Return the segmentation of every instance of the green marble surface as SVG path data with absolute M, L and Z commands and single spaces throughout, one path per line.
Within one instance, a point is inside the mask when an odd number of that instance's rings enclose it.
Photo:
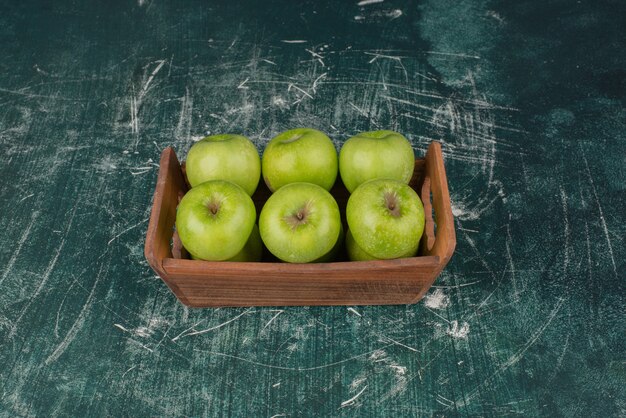
M 0 1 L 0 416 L 213 416 L 254 417 L 343 416 L 347 417 L 484 416 L 626 416 L 625 276 L 626 154 L 626 5 L 619 1 L 514 1 L 459 0 L 315 2 L 220 2 L 146 0 L 99 2 Z M 194 141 L 209 133 L 234 132 L 249 136 L 260 150 L 274 134 L 301 125 L 326 131 L 338 146 L 356 132 L 381 128 L 404 132 L 421 156 L 431 140 L 442 141 L 459 241 L 455 256 L 422 302 L 410 306 L 257 308 L 193 310 L 181 305 L 144 261 L 143 248 L 160 151 L 171 144 L 182 156 Z

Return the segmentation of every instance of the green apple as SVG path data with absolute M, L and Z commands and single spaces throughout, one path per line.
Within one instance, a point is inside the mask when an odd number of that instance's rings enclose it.
M 342 225 L 340 224 L 341 228 L 340 233 L 336 242 L 332 249 L 326 254 L 312 262 L 316 263 L 324 263 L 336 261 L 339 256 L 344 244 L 345 238 L 344 230 Z
M 316 184 L 328 191 L 334 185 L 338 171 L 338 161 L 336 148 L 328 136 L 318 130 L 306 128 L 299 128 L 284 132 L 275 137 L 267 144 L 262 157 L 262 171 L 264 180 L 270 190 L 275 191 L 287 184 L 298 182 L 303 182 Z
M 410 142 L 402 135 L 396 132 L 387 130 L 364 132 L 350 138 L 342 146 L 339 156 L 339 167 L 341 178 L 348 191 L 352 193 L 359 185 L 369 180 L 381 178 L 395 179 L 404 183 L 408 183 L 412 176 L 414 170 L 415 158 L 413 149 Z
M 194 144 L 188 152 L 186 163 L 186 170 L 187 178 L 191 186 L 194 187 L 208 180 L 224 180 L 232 182 L 240 186 L 251 196 L 256 189 L 260 179 L 261 167 L 259 154 L 255 146 L 250 140 L 243 136 L 231 134 L 223 134 L 219 135 L 208 136 Z
M 242 262 L 256 262 L 261 261 L 263 250 L 263 246 L 262 241 L 260 235 L 258 226 L 255 224 L 249 238 L 241 251 L 233 257 L 232 257 L 225 261 Z
M 340 214 L 338 206 L 331 194 L 318 185 L 307 183 L 292 183 L 282 187 L 270 196 L 261 210 L 259 221 L 260 234 L 263 242 L 269 251 L 281 260 L 293 263 L 305 263 L 314 261 L 327 254 L 336 244 L 340 234 L 341 226 Z
M 374 257 L 367 253 L 357 244 L 352 235 L 349 229 L 348 229 L 345 240 L 346 250 L 348 257 L 350 261 L 361 261 L 380 260 Z M 406 258 L 415 256 L 417 250 L 412 248 L 410 251 L 398 258 Z
M 382 259 L 390 259 L 404 257 L 408 254 L 414 254 L 417 250 L 424 229 L 425 217 L 423 205 L 417 193 L 408 185 L 400 181 L 388 179 L 377 179 L 363 183 L 350 195 L 346 208 L 346 217 L 349 229 L 354 240 L 363 251 L 375 258 Z
M 346 250 L 350 261 L 360 261 L 379 260 L 372 256 L 367 253 L 355 242 L 350 230 L 348 229 L 345 240 Z
M 230 182 L 219 180 L 212 180 L 203 183 L 193 188 L 186 193 L 178 205 L 176 217 L 176 228 L 182 244 L 193 257 L 199 259 L 217 261 L 227 260 L 237 255 L 244 247 L 250 236 L 255 224 L 256 212 L 254 204 L 250 196 L 239 186 Z

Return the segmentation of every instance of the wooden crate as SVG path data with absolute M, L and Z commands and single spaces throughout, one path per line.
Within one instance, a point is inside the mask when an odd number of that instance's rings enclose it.
M 402 259 L 352 262 L 346 261 L 312 264 L 289 264 L 270 259 L 259 262 L 213 262 L 188 259 L 174 231 L 177 204 L 188 188 L 183 169 L 172 148 L 167 148 L 162 152 L 159 171 L 145 246 L 145 255 L 150 265 L 183 304 L 192 307 L 321 305 L 413 304 L 421 299 L 450 259 L 455 249 L 456 239 L 446 176 L 440 144 L 432 141 L 424 158 L 416 159 L 414 174 L 410 184 L 422 198 L 426 215 L 425 231 L 416 257 Z M 344 217 L 348 193 L 339 180 L 330 192 L 336 199 Z M 270 193 L 261 180 L 259 187 L 253 196 L 258 214 Z

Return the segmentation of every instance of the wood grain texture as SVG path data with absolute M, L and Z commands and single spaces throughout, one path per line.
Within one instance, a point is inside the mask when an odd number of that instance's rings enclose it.
M 170 288 L 181 302 L 192 307 L 330 305 L 412 304 L 422 298 L 451 257 L 456 243 L 452 212 L 440 143 L 432 142 L 424 159 L 417 159 L 410 184 L 427 204 L 426 216 L 428 226 L 423 236 L 423 242 L 434 242 L 416 257 L 398 260 L 382 260 L 362 262 L 339 261 L 330 263 L 288 264 L 274 260 L 257 263 L 227 262 L 213 262 L 184 259 L 178 238 L 174 235 L 176 206 L 188 187 L 185 180 L 184 165 L 180 164 L 173 149 L 168 147 L 163 151 L 145 244 L 145 254 L 150 265 Z M 338 202 L 344 218 L 345 207 L 349 194 L 340 181 L 330 190 Z M 267 188 L 261 186 L 253 196 L 259 212 L 269 195 Z M 430 206 L 431 194 L 438 227 L 436 236 L 432 227 L 433 221 Z M 173 257 L 172 246 L 177 257 Z

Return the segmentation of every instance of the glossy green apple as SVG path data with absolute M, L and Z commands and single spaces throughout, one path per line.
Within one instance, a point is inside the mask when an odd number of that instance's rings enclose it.
M 260 179 L 261 167 L 260 158 L 257 150 L 250 140 L 243 136 L 230 134 L 222 134 L 220 135 L 208 136 L 194 144 L 188 152 L 186 163 L 186 172 L 189 183 L 193 187 L 209 180 L 224 180 L 232 182 L 240 186 L 251 196 L 256 189 Z
M 262 157 L 262 171 L 264 180 L 270 190 L 275 191 L 287 184 L 298 182 L 304 182 L 316 184 L 328 191 L 334 185 L 338 171 L 338 159 L 335 147 L 329 137 L 322 132 L 314 129 L 304 128 L 299 128 L 284 132 L 275 137 L 267 144 Z
M 350 261 L 360 261 L 379 260 L 372 256 L 367 253 L 355 242 L 350 230 L 348 229 L 345 240 L 346 250 Z
M 344 247 L 345 237 L 343 226 L 340 224 L 341 228 L 340 233 L 336 242 L 332 249 L 326 254 L 317 259 L 312 262 L 316 263 L 322 263 L 333 262 L 337 260 L 340 254 L 343 247 Z
M 390 259 L 403 257 L 416 252 L 424 229 L 425 218 L 423 205 L 417 193 L 408 185 L 400 181 L 387 179 L 377 179 L 363 183 L 350 195 L 346 208 L 346 219 L 353 239 L 364 252 L 378 259 Z
M 260 235 L 258 226 L 255 224 L 251 233 L 246 243 L 241 251 L 233 257 L 232 257 L 225 261 L 242 262 L 256 262 L 261 261 L 263 249 L 262 241 Z
M 185 194 L 178 205 L 176 217 L 176 227 L 182 244 L 193 257 L 199 259 L 217 261 L 227 260 L 237 255 L 244 247 L 253 230 L 256 216 L 255 206 L 250 196 L 239 186 L 230 182 L 219 180 L 211 180 L 194 187 Z
M 350 261 L 361 261 L 380 260 L 374 257 L 367 253 L 357 244 L 352 235 L 349 229 L 347 230 L 345 241 L 346 251 Z M 406 258 L 415 256 L 417 249 L 411 249 L 410 251 L 398 258 Z
M 311 262 L 327 254 L 336 244 L 340 234 L 341 226 L 339 207 L 331 194 L 318 185 L 307 183 L 292 183 L 282 187 L 270 196 L 261 210 L 259 221 L 260 234 L 263 242 L 269 251 L 283 261 L 294 263 L 304 263 Z
M 339 156 L 339 167 L 341 178 L 347 189 L 351 193 L 361 184 L 369 180 L 381 178 L 395 179 L 404 183 L 408 183 L 412 176 L 414 170 L 415 158 L 411 143 L 402 135 L 396 132 L 387 130 L 364 132 L 350 138 L 342 146 Z

